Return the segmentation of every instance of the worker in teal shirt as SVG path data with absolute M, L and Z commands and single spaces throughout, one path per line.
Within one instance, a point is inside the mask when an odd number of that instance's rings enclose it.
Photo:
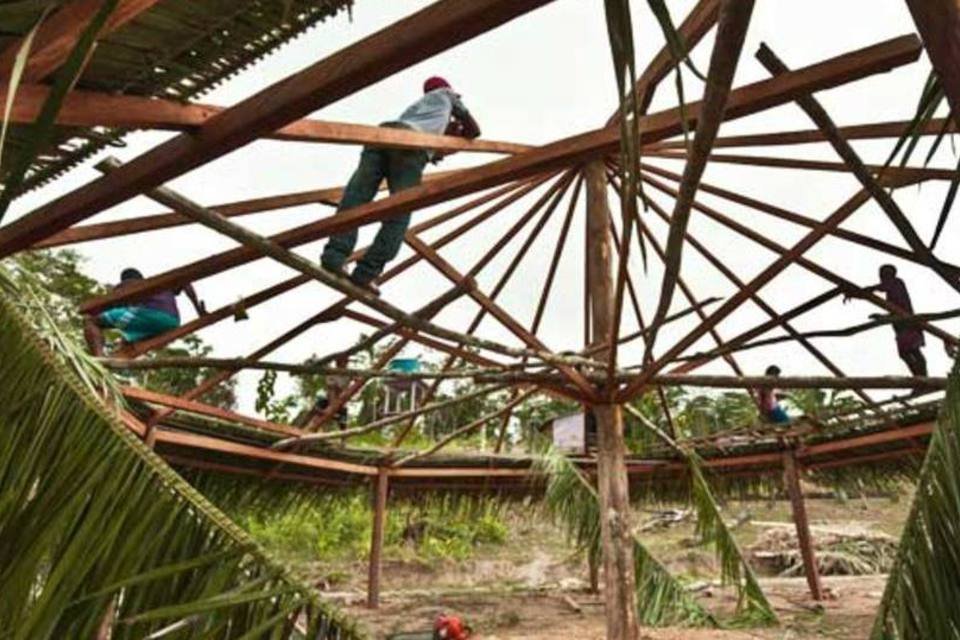
M 419 185 L 426 162 L 439 160 L 443 155 L 425 150 L 365 147 L 358 166 L 346 186 L 338 209 L 338 213 L 374 200 L 382 180 L 386 179 L 391 194 Z M 424 95 L 404 111 L 397 120 L 384 123 L 380 126 L 405 129 L 434 134 L 450 134 L 472 139 L 480 136 L 479 126 L 446 80 L 439 77 L 431 77 L 423 84 Z M 373 282 L 383 271 L 386 264 L 396 256 L 403 242 L 412 212 L 403 212 L 383 221 L 374 241 L 358 262 L 350 278 L 354 283 L 380 294 Z M 330 237 L 321 255 L 321 264 L 326 270 L 339 274 L 343 274 L 343 266 L 357 243 L 358 230 L 354 228 Z
M 160 291 L 125 305 L 112 307 L 95 316 L 87 317 L 84 328 L 84 336 L 92 355 L 103 356 L 104 346 L 103 329 L 116 329 L 120 331 L 124 343 L 131 344 L 154 337 L 180 326 L 180 315 L 175 296 L 181 291 L 187 295 L 199 315 L 206 315 L 207 311 L 204 302 L 199 299 L 192 285 L 188 284 L 180 290 L 174 291 Z M 143 278 L 142 272 L 134 268 L 125 268 L 121 274 L 121 280 L 114 290 L 120 291 Z

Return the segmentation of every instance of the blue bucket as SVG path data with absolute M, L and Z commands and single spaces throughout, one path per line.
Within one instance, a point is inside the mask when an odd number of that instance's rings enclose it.
M 420 361 L 416 358 L 400 358 L 391 360 L 389 364 L 389 369 L 395 371 L 407 373 L 412 373 L 420 371 Z

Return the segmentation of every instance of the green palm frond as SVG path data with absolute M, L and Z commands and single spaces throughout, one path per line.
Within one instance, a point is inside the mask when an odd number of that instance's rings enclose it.
M 920 475 L 912 506 L 900 542 L 896 561 L 888 582 L 873 628 L 872 640 L 885 640 L 921 638 L 960 639 L 960 609 L 956 606 L 960 599 L 960 546 L 960 363 L 955 363 L 949 379 L 947 394 L 937 428 L 933 434 Z
M 599 559 L 601 551 L 600 514 L 599 498 L 595 490 L 568 458 L 550 450 L 538 458 L 538 468 L 548 477 L 544 503 L 556 522 L 565 528 L 570 539 L 593 560 Z M 635 574 L 639 622 L 651 626 L 672 625 L 699 626 L 716 626 L 715 620 L 665 567 L 634 537 Z
M 162 637 L 179 640 L 190 638 L 299 637 L 298 626 L 312 638 L 361 638 L 354 626 L 273 561 L 241 530 L 140 442 L 93 392 L 99 386 L 80 379 L 79 365 L 61 337 L 41 336 L 26 315 L 33 312 L 23 300 L 29 300 L 6 273 L 0 277 L 0 431 L 0 623 L 4 638 L 29 640 L 53 638 L 92 638 L 104 620 L 112 621 L 112 639 L 143 639 L 166 629 Z
M 776 624 L 778 619 L 731 532 L 723 518 L 700 466 L 696 454 L 688 453 L 687 458 L 691 476 L 692 501 L 697 513 L 696 531 L 699 538 L 705 542 L 713 545 L 721 566 L 721 580 L 723 584 L 733 584 L 737 590 L 738 598 L 737 610 L 739 621 L 753 625 L 760 624 Z

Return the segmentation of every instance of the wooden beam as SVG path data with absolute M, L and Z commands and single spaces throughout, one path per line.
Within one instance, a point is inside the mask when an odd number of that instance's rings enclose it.
M 606 637 L 612 640 L 635 640 L 640 636 L 636 608 L 635 568 L 622 409 L 619 404 L 598 404 L 590 406 L 597 420 L 598 441 L 597 462 L 597 483 L 600 503 L 602 555 L 604 568 Z M 612 238 L 609 230 L 610 210 L 607 196 L 605 167 L 600 159 L 585 166 L 584 175 L 587 197 L 586 234 L 590 281 L 586 283 L 590 292 L 593 323 L 592 333 L 594 342 L 614 344 L 617 337 L 613 333 L 614 296 Z M 610 358 L 608 350 L 597 355 L 599 359 Z
M 784 482 L 790 501 L 794 521 L 805 574 L 812 597 L 816 601 L 822 601 L 824 597 L 815 555 L 814 544 L 811 534 L 801 486 L 797 459 L 795 451 L 791 450 L 783 454 Z
M 960 4 L 955 0 L 905 0 L 923 40 L 926 50 L 945 92 L 955 126 L 960 125 L 960 37 Z
M 935 272 L 950 286 L 960 293 L 960 282 L 947 272 L 916 232 L 912 224 L 888 191 L 874 176 L 883 176 L 885 172 L 875 173 L 868 169 L 854 149 L 850 145 L 839 133 L 828 113 L 813 95 L 799 96 L 796 102 L 819 128 L 824 132 L 835 151 L 843 159 L 844 163 L 884 212 L 910 248 L 931 269 Z M 789 68 L 781 61 L 769 47 L 762 45 L 755 56 L 774 77 L 789 72 Z M 954 171 L 954 177 L 960 177 L 958 173 Z
M 384 540 L 387 502 L 389 486 L 389 475 L 386 468 L 381 467 L 378 472 L 373 492 L 372 508 L 373 522 L 371 534 L 371 543 L 368 572 L 368 589 L 367 606 L 371 609 L 379 609 L 382 571 L 382 554 Z
M 218 106 L 193 103 L 184 103 L 156 98 L 107 94 L 89 91 L 76 90 L 67 95 L 57 116 L 57 125 L 73 127 L 102 127 L 196 132 L 209 120 L 228 109 Z M 506 142 L 500 142 L 426 133 L 411 130 L 310 119 L 301 119 L 267 134 L 262 138 L 285 141 L 314 142 L 414 149 L 430 149 L 451 152 L 518 153 L 530 150 L 532 146 Z M 41 85 L 21 85 L 15 94 L 10 123 L 33 123 L 50 91 L 48 87 Z M 6 103 L 7 89 L 0 89 L 0 103 Z
M 174 408 L 230 422 L 241 424 L 263 430 L 271 433 L 289 436 L 295 436 L 304 434 L 301 430 L 291 426 L 249 417 L 226 409 L 191 400 L 171 396 L 135 387 L 124 386 L 121 390 L 124 397 L 145 402 L 151 404 Z
M 709 162 L 755 166 L 794 169 L 808 171 L 812 170 L 851 173 L 850 169 L 846 164 L 836 162 L 752 155 L 715 154 L 709 156 Z M 892 166 L 885 168 L 880 165 L 865 165 L 872 175 L 883 174 L 886 178 L 908 180 L 953 180 L 957 174 L 956 170 L 931 167 L 906 167 Z M 657 157 L 671 160 L 686 161 L 688 155 L 684 152 L 652 149 L 644 152 L 645 157 Z
M 7 226 L 0 236 L 0 258 L 9 255 L 97 213 L 177 177 L 397 72 L 542 6 L 551 0 L 439 0 L 412 15 L 377 32 L 242 101 L 211 119 L 194 134 L 181 134 L 131 161 L 120 171 L 102 177 L 53 201 Z
M 309 455 L 304 455 L 275 451 L 271 449 L 228 441 L 223 439 L 202 435 L 161 429 L 157 429 L 156 443 L 158 447 L 164 445 L 191 448 L 250 459 L 310 468 L 326 472 L 373 476 L 378 474 L 376 467 L 345 462 Z
M 103 4 L 102 0 L 71 0 L 66 2 L 51 16 L 44 20 L 34 38 L 28 61 L 20 80 L 25 83 L 41 81 L 57 69 L 66 61 L 83 31 Z M 120 0 L 97 37 L 102 37 L 116 30 L 156 4 L 159 0 Z M 10 76 L 15 58 L 23 42 L 21 38 L 10 43 L 0 54 L 0 80 L 7 80 Z
M 701 182 L 700 190 L 728 201 L 748 207 L 756 211 L 809 228 L 813 228 L 820 224 L 818 220 L 748 196 L 738 192 L 727 190 L 705 182 Z M 837 227 L 829 235 L 915 263 L 923 264 L 922 259 L 911 251 L 864 234 Z M 679 183 L 680 175 L 649 164 L 642 164 L 642 170 L 668 179 Z M 943 262 L 943 266 L 956 276 L 960 278 L 960 267 Z M 669 193 L 668 189 L 663 193 Z
M 806 129 L 806 130 L 718 137 L 714 143 L 714 148 L 733 147 L 778 146 L 827 142 L 826 137 L 820 129 Z M 844 126 L 838 129 L 842 137 L 847 140 L 859 140 L 893 138 L 899 138 L 910 131 L 912 121 L 897 121 L 881 123 Z M 921 127 L 916 133 L 922 136 L 938 135 L 946 128 L 947 132 L 954 133 L 959 129 L 954 125 L 948 125 L 944 118 L 934 118 Z M 686 149 L 686 143 L 682 140 L 660 142 L 650 146 L 654 149 Z
M 192 224 L 197 224 L 195 220 L 184 214 L 174 211 L 166 211 L 161 213 L 130 218 L 112 222 L 81 225 L 67 229 L 37 242 L 32 248 L 47 248 L 88 241 L 104 239 Z M 269 196 L 215 205 L 209 207 L 225 217 L 233 217 L 312 204 L 324 204 L 336 208 L 342 196 L 343 187 L 329 187 L 321 189 Z M 441 171 L 425 174 L 422 181 L 427 182 L 449 175 L 454 171 Z M 380 188 L 386 188 L 385 182 Z
M 619 131 L 615 128 L 607 128 L 572 137 L 504 160 L 463 171 L 438 181 L 403 191 L 390 197 L 272 236 L 273 241 L 288 248 L 316 240 L 338 232 L 385 219 L 399 212 L 413 210 L 523 177 L 535 175 L 588 158 L 612 153 L 619 147 Z M 919 43 L 914 36 L 905 36 L 878 45 L 844 55 L 777 78 L 762 81 L 731 92 L 725 115 L 727 119 L 741 117 L 793 100 L 795 96 L 841 84 L 911 62 L 919 53 Z M 95 212 L 78 206 L 88 198 L 79 196 L 88 191 L 113 199 L 102 191 L 102 183 L 98 181 L 0 229 L 0 258 Z M 124 300 L 181 285 L 256 259 L 258 253 L 246 247 L 240 247 L 158 275 L 122 292 L 115 292 L 86 303 L 82 308 L 83 313 L 93 313 Z M 644 117 L 640 126 L 645 140 L 656 141 L 682 132 L 680 109 L 674 109 Z M 690 103 L 684 113 L 694 123 L 699 111 L 699 103 Z

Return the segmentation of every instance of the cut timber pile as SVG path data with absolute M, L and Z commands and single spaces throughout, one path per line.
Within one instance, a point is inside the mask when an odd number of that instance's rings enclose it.
M 812 527 L 819 575 L 864 575 L 886 573 L 892 568 L 897 549 L 896 539 L 886 534 L 857 527 Z M 764 533 L 751 549 L 751 555 L 759 572 L 788 576 L 803 576 L 803 566 L 795 530 L 791 526 L 773 527 Z

